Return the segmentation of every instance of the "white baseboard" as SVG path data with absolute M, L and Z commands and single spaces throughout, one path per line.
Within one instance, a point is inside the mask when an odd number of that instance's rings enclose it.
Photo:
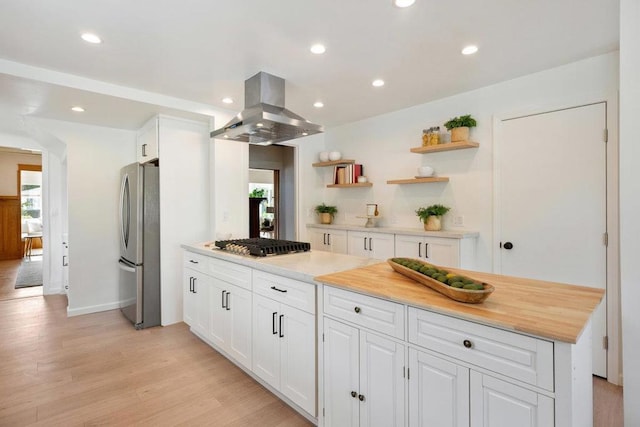
M 70 317 L 87 314 L 105 311 L 117 309 L 121 306 L 119 301 L 110 303 L 76 308 L 71 308 L 67 307 L 67 315 Z

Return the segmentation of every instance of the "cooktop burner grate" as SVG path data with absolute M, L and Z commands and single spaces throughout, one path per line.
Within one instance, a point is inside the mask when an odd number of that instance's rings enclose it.
M 310 243 L 292 241 L 276 239 L 260 238 L 251 238 L 247 239 L 238 239 L 215 241 L 215 246 L 221 249 L 240 254 L 257 256 L 262 257 L 273 255 L 279 255 L 300 252 L 310 251 Z

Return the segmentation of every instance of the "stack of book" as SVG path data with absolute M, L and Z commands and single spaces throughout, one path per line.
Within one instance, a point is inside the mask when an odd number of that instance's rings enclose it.
M 350 164 L 346 165 L 335 166 L 334 171 L 334 184 L 352 184 L 357 183 L 357 177 L 363 175 L 363 166 L 360 164 Z

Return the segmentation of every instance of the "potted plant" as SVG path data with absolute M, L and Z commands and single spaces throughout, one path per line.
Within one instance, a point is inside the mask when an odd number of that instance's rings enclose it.
M 416 214 L 424 224 L 424 229 L 427 231 L 437 231 L 441 230 L 442 226 L 441 221 L 441 217 L 448 212 L 451 208 L 439 204 L 435 204 L 425 208 L 421 207 L 416 210 Z
M 336 206 L 329 206 L 324 203 L 315 207 L 315 212 L 320 215 L 320 220 L 321 224 L 331 224 L 334 216 L 338 211 Z
M 477 126 L 476 120 L 469 115 L 464 115 L 459 117 L 455 117 L 446 122 L 444 125 L 451 133 L 451 142 L 464 141 L 469 140 L 469 128 Z

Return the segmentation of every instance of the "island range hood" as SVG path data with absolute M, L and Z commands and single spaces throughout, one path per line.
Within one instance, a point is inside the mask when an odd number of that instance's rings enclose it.
M 281 78 L 264 72 L 260 72 L 245 81 L 245 109 L 223 127 L 210 133 L 211 138 L 241 141 L 261 145 L 269 145 L 275 143 L 294 139 L 323 132 L 322 126 L 314 124 L 284 108 L 285 102 L 285 81 Z

